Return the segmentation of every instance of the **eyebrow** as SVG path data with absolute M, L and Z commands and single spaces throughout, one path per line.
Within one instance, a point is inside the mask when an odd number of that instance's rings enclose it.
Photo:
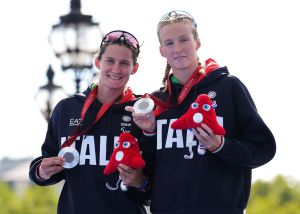
M 124 59 L 119 60 L 122 62 L 126 62 L 130 63 L 130 60 Z
M 180 35 L 179 37 L 176 37 L 180 39 L 185 38 L 190 38 L 190 35 L 186 34 L 182 34 L 184 35 Z M 167 42 L 171 41 L 176 40 L 176 38 L 174 39 L 167 38 L 166 40 L 163 40 L 163 42 Z

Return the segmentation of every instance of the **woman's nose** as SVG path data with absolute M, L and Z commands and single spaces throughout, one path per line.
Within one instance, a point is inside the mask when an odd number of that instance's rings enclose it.
M 182 50 L 182 48 L 180 44 L 180 43 L 175 43 L 174 46 L 174 51 L 179 52 L 183 51 Z
M 115 63 L 112 68 L 113 72 L 118 73 L 116 72 L 120 72 L 120 64 L 119 63 Z

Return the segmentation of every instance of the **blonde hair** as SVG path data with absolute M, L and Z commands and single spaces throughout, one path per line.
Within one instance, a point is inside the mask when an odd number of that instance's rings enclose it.
M 188 13 L 184 11 L 176 10 L 174 11 L 172 11 L 164 15 L 159 22 L 157 26 L 157 34 L 160 44 L 162 44 L 160 37 L 160 32 L 163 27 L 174 23 L 183 23 L 189 26 L 193 35 L 194 39 L 198 41 L 199 37 L 197 29 L 197 25 L 193 17 Z M 165 67 L 165 73 L 162 82 L 163 86 L 164 84 L 165 90 L 167 87 L 167 79 L 168 79 L 171 72 L 171 67 L 167 61 L 166 69 Z M 199 59 L 197 56 L 198 64 L 201 65 Z
M 175 23 L 183 23 L 189 25 L 190 27 L 195 40 L 199 39 L 199 37 L 197 29 L 197 25 L 193 17 L 188 13 L 184 11 L 174 10 L 176 11 L 172 11 L 164 15 L 159 22 L 157 26 L 157 35 L 160 42 L 161 44 L 160 35 L 160 31 L 164 26 Z

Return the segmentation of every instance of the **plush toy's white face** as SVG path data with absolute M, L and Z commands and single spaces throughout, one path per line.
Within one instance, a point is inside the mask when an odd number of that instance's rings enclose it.
M 197 98 L 190 106 L 190 107 L 187 112 L 186 112 L 180 117 L 175 121 L 172 123 L 171 127 L 174 129 L 184 129 L 182 130 L 188 129 L 195 128 L 199 127 L 201 123 L 203 123 L 209 126 L 213 131 L 216 134 L 224 135 L 225 134 L 225 130 L 218 124 L 217 120 L 216 111 L 215 113 L 216 102 L 211 100 L 209 96 L 205 94 L 200 94 Z
M 210 118 L 214 113 L 214 109 L 212 105 L 212 102 L 208 96 L 203 94 L 204 95 L 199 95 L 195 101 L 190 105 L 190 107 L 187 112 L 183 115 L 176 121 L 172 124 L 172 128 L 179 129 L 184 129 L 195 128 L 197 127 L 206 120 Z
M 211 107 L 212 106 L 208 103 L 204 103 L 202 102 L 201 104 L 201 100 L 197 100 L 200 102 L 195 102 L 191 104 L 189 112 L 190 110 L 191 114 L 190 112 L 193 122 L 200 124 L 203 121 L 204 117 L 202 113 L 200 112 L 210 111 Z
M 119 150 L 117 151 L 116 151 L 115 158 L 117 161 L 121 161 L 123 159 L 124 155 L 124 150 L 127 149 L 128 149 L 132 146 L 130 145 L 134 145 L 134 143 L 130 143 L 129 141 L 124 141 L 123 143 L 117 142 L 115 143 L 114 148 L 116 150 Z
M 136 140 L 130 133 L 125 132 L 121 134 L 117 142 L 115 142 L 113 152 L 107 165 L 104 170 L 104 174 L 107 175 L 115 171 L 120 163 L 122 163 L 130 167 L 135 168 L 142 168 L 145 164 L 145 163 L 141 156 L 139 148 L 138 143 Z

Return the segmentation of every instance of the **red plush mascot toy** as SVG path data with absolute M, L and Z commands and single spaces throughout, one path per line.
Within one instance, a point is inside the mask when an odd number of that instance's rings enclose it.
M 130 133 L 127 132 L 120 134 L 118 142 L 115 143 L 113 152 L 108 163 L 103 172 L 106 176 L 116 171 L 119 164 L 122 163 L 132 168 L 143 168 L 145 164 L 145 162 L 142 158 L 139 147 L 138 143 L 134 137 L 130 134 Z
M 176 121 L 172 123 L 171 128 L 176 129 L 187 129 L 199 127 L 201 123 L 204 123 L 211 128 L 216 135 L 224 135 L 225 133 L 225 129 L 221 126 L 218 124 L 214 107 L 214 104 L 208 95 L 204 94 L 200 94 L 197 98 L 191 105 L 187 112 L 179 118 Z

